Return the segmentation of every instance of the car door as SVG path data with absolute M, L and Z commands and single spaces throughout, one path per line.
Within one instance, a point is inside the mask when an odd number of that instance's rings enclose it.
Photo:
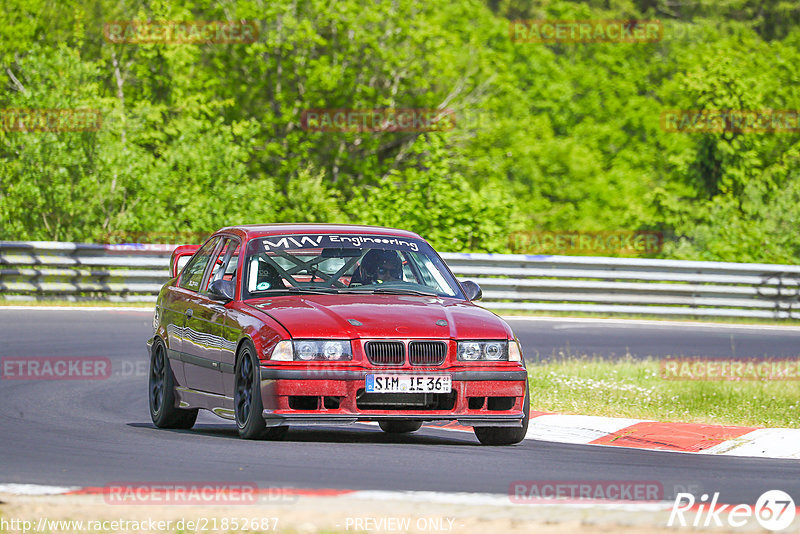
M 186 383 L 191 389 L 216 394 L 224 394 L 221 361 L 229 359 L 223 357 L 223 353 L 233 352 L 224 336 L 225 319 L 227 314 L 226 303 L 212 297 L 207 290 L 212 281 L 226 278 L 229 264 L 237 258 L 234 254 L 238 247 L 238 240 L 232 237 L 223 237 L 211 257 L 198 291 L 193 293 L 189 299 L 186 314 L 185 336 L 183 340 Z
M 190 301 L 195 293 L 201 282 L 210 258 L 219 243 L 219 238 L 215 238 L 206 242 L 191 258 L 180 274 L 178 281 L 174 286 L 168 287 L 162 301 L 161 320 L 166 327 L 166 342 L 172 370 L 178 385 L 183 386 L 187 385 L 184 366 L 184 343 L 186 324 L 186 316 Z
M 235 364 L 237 344 L 241 337 L 242 329 L 234 309 L 225 304 L 224 317 L 224 323 L 217 357 L 219 364 L 219 370 L 222 375 L 223 387 L 223 394 L 228 397 L 233 397 L 233 376 Z M 229 282 L 233 289 L 235 299 L 238 295 L 239 278 L 241 255 L 241 241 L 237 238 L 231 237 L 227 243 L 220 249 L 219 260 L 209 279 L 208 285 L 216 281 L 221 280 Z

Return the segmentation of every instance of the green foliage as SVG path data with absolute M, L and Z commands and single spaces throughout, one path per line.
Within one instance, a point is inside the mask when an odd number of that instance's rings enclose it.
M 418 162 L 417 166 L 392 171 L 375 186 L 369 189 L 364 199 L 358 199 L 349 206 L 354 217 L 366 223 L 392 227 L 402 227 L 425 236 L 437 249 L 450 251 L 481 250 L 491 252 L 503 252 L 508 246 L 508 231 L 513 228 L 515 216 L 512 200 L 506 192 L 490 183 L 475 189 L 458 173 L 451 170 L 450 159 L 444 148 L 444 141 L 440 135 L 431 135 L 426 138 L 420 136 L 410 150 L 413 159 Z
M 663 110 L 800 110 L 800 8 L 790 0 L 734 0 L 667 3 L 653 0 L 487 0 L 265 1 L 150 0 L 145 2 L 8 0 L 0 18 L 0 109 L 96 109 L 102 111 L 102 128 L 85 132 L 0 132 L 0 239 L 45 239 L 102 241 L 115 232 L 209 232 L 223 225 L 258 222 L 327 221 L 389 225 L 417 231 L 443 250 L 507 252 L 512 231 L 661 231 L 668 237 L 663 257 L 796 263 L 800 246 L 795 230 L 800 212 L 800 135 L 793 133 L 670 133 L 660 127 Z M 514 43 L 509 36 L 510 19 L 660 19 L 664 38 L 655 43 Z M 446 132 L 313 132 L 301 127 L 302 111 L 315 108 L 412 108 L 453 110 L 456 127 Z M 112 43 L 103 36 L 107 22 L 256 20 L 260 32 L 255 42 L 226 44 Z

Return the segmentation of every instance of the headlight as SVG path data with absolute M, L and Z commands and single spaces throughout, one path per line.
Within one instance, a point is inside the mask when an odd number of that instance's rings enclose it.
M 347 361 L 352 360 L 352 352 L 350 340 L 300 340 L 288 341 L 280 341 L 273 351 L 271 359 L 281 361 Z
M 472 361 L 480 359 L 481 353 L 481 347 L 480 343 L 472 342 L 465 342 L 463 343 L 459 343 L 458 350 L 458 358 L 463 360 Z
M 309 341 L 299 341 L 294 343 L 297 358 L 302 361 L 310 361 L 314 360 L 318 352 L 317 347 L 315 342 Z
M 487 360 L 491 360 L 495 361 L 504 359 L 504 353 L 505 355 L 504 347 L 505 343 L 487 343 L 484 347 L 484 353 Z
M 285 340 L 279 342 L 275 347 L 272 352 L 270 359 L 277 361 L 293 361 L 293 346 L 292 341 Z
M 345 355 L 343 344 L 341 342 L 331 341 L 327 341 L 322 346 L 322 354 L 325 359 L 334 361 L 338 360 L 342 360 Z
M 457 359 L 463 361 L 509 361 L 509 342 L 505 340 L 497 340 L 495 341 L 464 341 L 458 342 Z

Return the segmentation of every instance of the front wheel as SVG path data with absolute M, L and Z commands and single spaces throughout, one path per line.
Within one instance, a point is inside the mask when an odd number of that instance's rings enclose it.
M 527 432 L 529 417 L 530 405 L 528 384 L 526 379 L 525 386 L 522 427 L 474 427 L 474 432 L 479 441 L 484 445 L 511 445 L 521 442 L 524 438 Z
M 151 352 L 149 380 L 149 404 L 151 419 L 158 428 L 183 429 L 190 429 L 196 421 L 198 410 L 184 410 L 175 407 L 175 389 L 174 378 L 163 342 L 155 339 Z
M 254 346 L 249 342 L 245 342 L 240 350 L 235 371 L 235 390 L 234 397 L 235 419 L 240 437 L 247 439 L 280 439 L 288 430 L 287 426 L 268 428 L 262 415 L 263 407 L 260 385 L 260 366 Z
M 385 420 L 387 421 L 380 421 L 379 425 L 382 430 L 387 433 L 394 434 L 409 433 L 414 432 L 420 429 L 423 422 L 411 421 Z

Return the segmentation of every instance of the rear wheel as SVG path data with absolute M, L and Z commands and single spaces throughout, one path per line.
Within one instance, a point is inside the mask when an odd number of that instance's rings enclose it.
M 384 432 L 392 434 L 409 433 L 414 432 L 420 429 L 422 425 L 422 422 L 414 421 L 389 420 L 379 422 L 380 427 Z
M 250 342 L 245 342 L 240 350 L 235 371 L 235 390 L 234 397 L 235 419 L 240 437 L 247 439 L 278 439 L 284 436 L 289 429 L 285 426 L 268 428 L 262 415 L 263 407 L 260 385 L 260 366 L 255 349 Z
M 157 339 L 154 342 L 151 353 L 149 380 L 149 404 L 151 419 L 158 428 L 189 429 L 194 425 L 198 414 L 198 410 L 184 410 L 175 407 L 175 382 L 163 342 Z
M 484 445 L 509 445 L 521 442 L 524 438 L 527 432 L 529 417 L 530 405 L 528 384 L 526 379 L 523 412 L 522 427 L 474 427 L 474 432 L 479 441 Z

